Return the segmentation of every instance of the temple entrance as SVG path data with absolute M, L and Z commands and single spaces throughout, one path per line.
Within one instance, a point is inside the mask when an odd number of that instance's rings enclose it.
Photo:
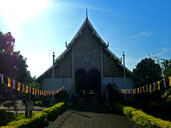
M 75 78 L 76 92 L 80 94 L 81 95 L 93 95 L 100 96 L 101 86 L 101 77 L 100 72 L 96 69 L 92 69 L 87 73 L 85 69 L 78 69 L 75 74 Z

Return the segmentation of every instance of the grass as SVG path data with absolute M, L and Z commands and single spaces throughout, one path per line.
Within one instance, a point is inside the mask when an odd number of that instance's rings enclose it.
M 7 112 L 4 110 L 0 110 L 0 126 L 3 126 L 10 122 L 15 120 L 19 120 L 25 118 L 25 113 L 16 113 L 18 114 L 11 112 Z M 33 115 L 36 113 L 31 114 Z

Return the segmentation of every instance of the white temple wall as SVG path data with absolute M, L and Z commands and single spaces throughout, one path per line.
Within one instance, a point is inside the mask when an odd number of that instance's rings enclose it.
M 72 78 L 46 78 L 44 79 L 43 80 L 43 84 L 42 85 L 43 89 L 49 91 L 56 90 L 60 88 L 64 85 L 66 87 L 63 89 L 68 91 L 72 89 Z
M 125 88 L 124 85 L 124 78 L 122 77 L 104 77 L 103 82 L 103 88 L 105 88 L 108 84 L 109 83 L 113 83 L 120 89 L 132 89 L 134 86 L 134 82 L 131 78 L 127 77 L 125 79 Z

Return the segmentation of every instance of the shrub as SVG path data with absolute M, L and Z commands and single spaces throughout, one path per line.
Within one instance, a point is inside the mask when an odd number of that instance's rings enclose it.
M 43 104 L 43 102 L 39 100 L 40 101 L 35 101 L 35 106 L 42 106 Z
M 65 103 L 63 102 L 61 102 L 51 107 L 45 109 L 42 111 L 48 114 L 48 120 L 53 120 L 60 114 L 64 111 L 65 107 Z
M 132 107 L 128 107 L 120 104 L 115 104 L 114 107 L 114 109 L 118 110 L 119 113 L 123 114 L 127 117 L 133 121 L 138 125 L 149 128 L 171 128 L 171 122 L 162 120 L 158 118 L 156 118 L 152 116 L 147 114 L 140 110 L 138 110 Z
M 0 128 L 16 128 L 12 126 L 3 126 L 1 127 Z
M 47 122 L 47 114 L 44 112 L 38 112 L 40 113 L 36 113 L 30 118 L 25 118 L 17 121 L 13 121 L 7 124 L 9 126 L 13 126 L 17 128 L 32 128 L 43 127 Z

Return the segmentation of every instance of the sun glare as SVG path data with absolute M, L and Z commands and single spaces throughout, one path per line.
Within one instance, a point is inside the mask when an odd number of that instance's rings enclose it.
M 24 23 L 25 22 L 30 19 L 42 12 L 45 8 L 47 8 L 50 4 L 49 0 L 0 0 L 0 13 L 1 19 L 7 26 L 7 27 L 13 31 L 17 32 L 18 30 Z

